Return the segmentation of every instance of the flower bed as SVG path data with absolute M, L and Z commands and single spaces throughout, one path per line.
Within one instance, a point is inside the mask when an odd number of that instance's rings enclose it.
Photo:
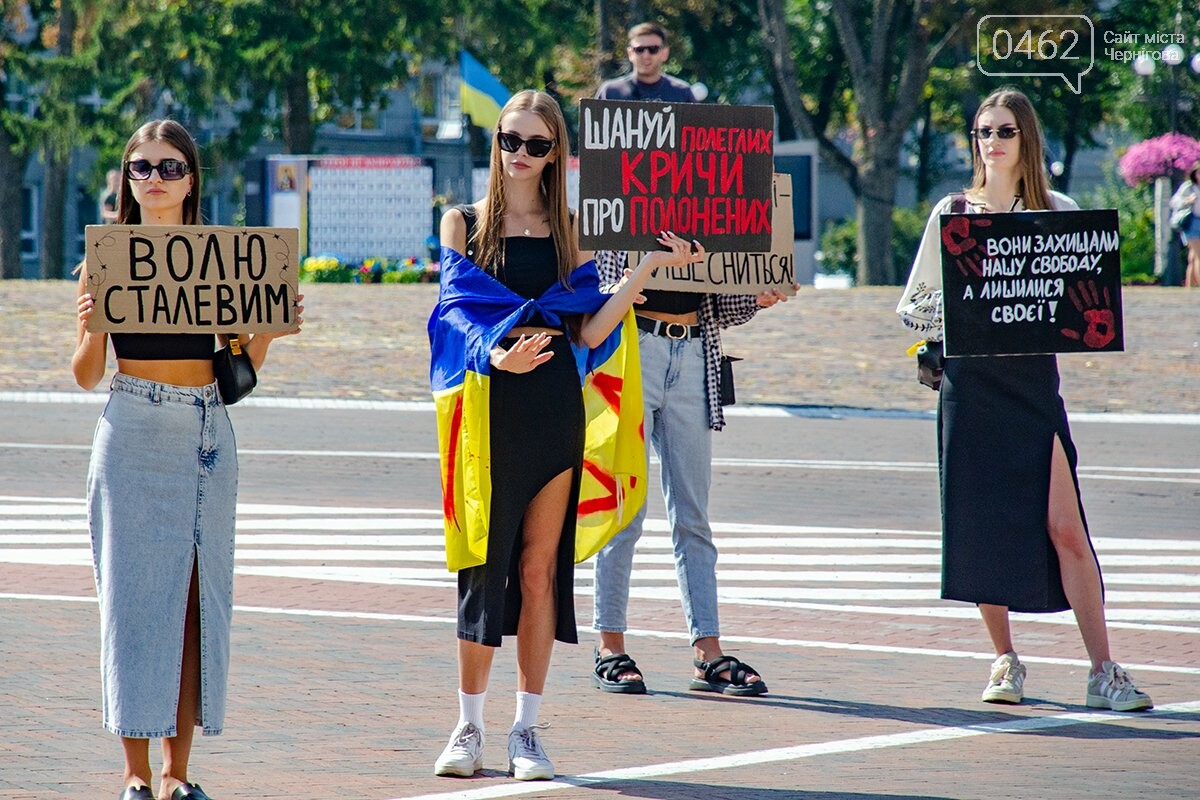
M 345 261 L 334 255 L 323 254 L 306 258 L 301 264 L 299 278 L 300 282 L 363 283 L 429 283 L 439 281 L 439 263 L 430 259 L 408 258 L 403 259 L 367 258 L 360 263 Z

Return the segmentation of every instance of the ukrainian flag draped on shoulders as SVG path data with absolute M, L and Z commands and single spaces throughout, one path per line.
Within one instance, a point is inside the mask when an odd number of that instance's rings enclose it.
M 610 296 L 600 292 L 596 265 L 590 261 L 571 272 L 569 289 L 557 282 L 536 300 L 518 296 L 458 251 L 442 247 L 439 299 L 428 325 L 432 353 L 430 379 L 437 412 L 447 563 L 450 572 L 486 563 L 491 504 L 490 395 L 490 350 L 515 327 L 524 324 L 537 312 L 551 326 L 561 325 L 563 316 L 596 312 Z M 598 349 L 572 344 L 584 397 L 586 431 L 575 541 L 575 560 L 579 563 L 597 552 L 634 517 L 646 500 L 646 462 L 643 423 L 643 402 L 636 330 L 632 310 Z

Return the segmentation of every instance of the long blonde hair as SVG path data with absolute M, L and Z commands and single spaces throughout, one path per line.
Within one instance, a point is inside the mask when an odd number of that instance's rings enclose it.
M 1010 87 L 1004 87 L 993 92 L 982 102 L 975 115 L 971 129 L 977 128 L 979 118 L 986 110 L 999 107 L 1008 109 L 1013 115 L 1021 138 L 1020 149 L 1020 176 L 1017 188 L 1025 208 L 1031 210 L 1049 210 L 1054 208 L 1049 187 L 1049 177 L 1044 162 L 1045 144 L 1043 132 L 1037 115 L 1029 99 L 1021 92 Z M 975 193 L 982 189 L 986 183 L 986 173 L 980 153 L 978 140 L 972 139 L 973 180 L 966 192 Z
M 559 281 L 565 286 L 578 261 L 578 250 L 567 202 L 566 180 L 567 156 L 570 151 L 566 124 L 557 101 L 549 94 L 534 90 L 524 90 L 515 94 L 500 111 L 499 121 L 513 111 L 529 111 L 537 115 L 548 128 L 555 143 L 555 159 L 545 165 L 540 177 L 540 189 L 549 219 L 550 234 L 557 252 Z M 490 160 L 490 169 L 483 213 L 471 236 L 478 254 L 476 262 L 485 268 L 503 264 L 504 252 L 503 241 L 506 204 L 503 167 L 499 145 L 493 133 Z

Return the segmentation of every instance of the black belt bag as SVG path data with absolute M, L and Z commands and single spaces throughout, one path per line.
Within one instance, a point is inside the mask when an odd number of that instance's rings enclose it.
M 687 325 L 680 323 L 666 322 L 641 316 L 635 316 L 638 328 L 649 333 L 675 340 L 683 340 L 701 337 L 701 327 L 697 325 Z

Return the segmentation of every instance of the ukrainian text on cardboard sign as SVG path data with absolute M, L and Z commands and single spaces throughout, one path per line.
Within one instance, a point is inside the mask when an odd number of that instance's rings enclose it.
M 291 228 L 246 228 L 211 226 L 88 225 L 87 230 L 86 282 L 97 306 L 88 326 L 95 331 L 183 333 L 251 333 L 294 330 L 298 274 L 298 230 Z
M 713 252 L 766 252 L 771 245 L 774 111 L 770 106 L 729 106 L 681 103 L 635 102 L 582 99 L 580 133 L 580 238 L 583 249 L 647 250 L 657 248 L 656 235 L 668 230 L 687 238 L 698 239 Z
M 944 214 L 940 221 L 944 297 L 945 353 L 956 356 L 1122 351 L 1123 344 L 1119 223 L 1115 209 L 1090 211 L 1024 212 L 1005 214 Z
M 647 288 L 708 293 L 755 294 L 775 288 L 787 295 L 795 295 L 794 232 L 792 209 L 792 180 L 789 174 L 775 173 L 773 188 L 773 226 L 770 252 L 753 253 L 741 252 L 708 253 L 706 260 L 682 266 L 656 269 L 647 283 Z M 629 253 L 629 265 L 637 264 L 644 253 L 635 251 Z

